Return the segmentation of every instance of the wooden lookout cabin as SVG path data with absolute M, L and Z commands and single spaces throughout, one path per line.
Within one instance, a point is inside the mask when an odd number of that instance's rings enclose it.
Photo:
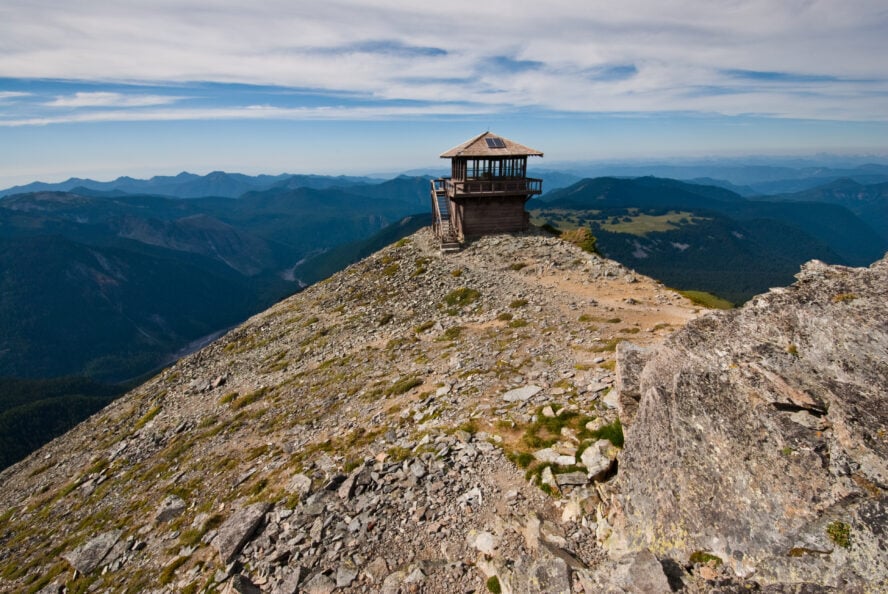
M 431 180 L 431 197 L 435 233 L 442 243 L 442 248 L 455 247 L 467 237 L 494 233 L 522 231 L 528 229 L 529 217 L 525 210 L 525 204 L 532 196 L 542 193 L 542 180 L 526 177 L 527 156 L 544 156 L 541 152 L 496 135 L 488 131 L 441 154 L 441 158 L 451 158 L 451 177 Z

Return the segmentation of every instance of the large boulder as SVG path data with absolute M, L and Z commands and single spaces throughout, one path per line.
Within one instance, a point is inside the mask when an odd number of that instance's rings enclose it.
M 692 322 L 655 350 L 634 377 L 622 380 L 641 394 L 637 413 L 627 432 L 618 479 L 621 493 L 613 549 L 649 550 L 688 566 L 695 559 L 719 558 L 738 575 L 766 584 L 809 582 L 848 591 L 875 585 L 876 589 L 888 585 L 888 419 L 888 262 L 884 259 L 865 269 L 828 266 L 816 261 L 806 264 L 792 286 L 756 297 L 739 310 L 709 315 Z

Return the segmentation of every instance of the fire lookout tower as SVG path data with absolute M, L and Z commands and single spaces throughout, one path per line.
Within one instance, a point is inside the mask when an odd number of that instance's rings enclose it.
M 442 243 L 442 249 L 457 248 L 459 242 L 470 236 L 527 230 L 530 217 L 523 207 L 532 196 L 542 193 L 542 180 L 526 177 L 527 156 L 543 157 L 543 153 L 494 134 L 488 131 L 439 155 L 452 161 L 451 177 L 431 180 L 431 198 L 435 233 Z

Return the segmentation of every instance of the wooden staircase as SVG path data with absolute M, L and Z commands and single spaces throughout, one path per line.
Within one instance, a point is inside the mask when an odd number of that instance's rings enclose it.
M 433 209 L 434 221 L 433 225 L 435 234 L 441 241 L 441 250 L 445 253 L 459 251 L 461 247 L 458 237 L 453 227 L 448 204 L 448 200 L 443 184 L 436 184 L 436 180 L 432 180 L 431 185 L 431 197 Z

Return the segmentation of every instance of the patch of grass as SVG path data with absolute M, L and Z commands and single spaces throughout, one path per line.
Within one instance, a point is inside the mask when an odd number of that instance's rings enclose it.
M 399 267 L 398 263 L 392 263 L 384 268 L 382 271 L 382 275 L 388 277 L 395 275 L 399 271 Z
M 219 404 L 222 405 L 227 404 L 231 402 L 240 395 L 237 391 L 232 391 L 222 396 L 219 400 Z
M 525 306 L 529 303 L 526 299 L 517 299 L 510 302 L 509 307 L 514 309 L 516 308 L 520 308 Z
M 399 248 L 403 247 L 407 245 L 411 242 L 411 239 L 406 237 L 399 240 L 393 244 L 395 248 Z
M 264 397 L 269 391 L 269 387 L 263 387 L 244 395 L 234 400 L 231 404 L 231 408 L 234 410 L 239 410 L 254 403 Z
M 158 576 L 158 580 L 161 585 L 167 585 L 173 580 L 176 570 L 188 561 L 189 557 L 181 556 L 183 557 L 178 557 L 164 567 Z
M 464 272 L 460 269 L 455 269 L 450 272 L 452 277 L 457 278 L 461 277 L 463 273 Z
M 477 423 L 473 418 L 459 425 L 458 429 L 466 432 L 473 435 L 478 432 L 478 427 Z
M 826 531 L 828 536 L 833 543 L 843 548 L 850 548 L 851 542 L 851 528 L 849 524 L 839 521 L 834 521 L 827 526 Z
M 734 304 L 709 292 L 692 290 L 677 291 L 695 304 L 710 309 L 723 309 L 725 310 L 734 308 Z
M 502 591 L 500 583 L 497 576 L 494 575 L 487 579 L 486 583 L 486 587 L 489 592 L 493 594 L 501 594 Z
M 832 303 L 840 303 L 849 302 L 854 300 L 858 298 L 856 294 L 850 293 L 841 293 L 836 295 L 832 299 Z
M 513 271 L 519 271 L 526 267 L 528 264 L 524 262 L 520 262 L 516 263 L 510 264 L 508 268 Z
M 142 428 L 149 422 L 157 416 L 161 410 L 160 405 L 152 407 L 145 415 L 138 419 L 134 426 L 134 430 L 138 430 Z
M 527 321 L 523 319 L 514 319 L 507 324 L 511 328 L 519 328 L 524 327 L 528 325 Z
M 624 341 L 624 339 L 619 337 L 615 337 L 608 340 L 603 343 L 593 347 L 590 350 L 593 352 L 615 352 L 616 348 L 619 343 Z
M 466 287 L 460 287 L 447 294 L 444 298 L 444 303 L 449 306 L 454 307 L 464 307 L 473 303 L 479 299 L 481 294 L 477 290 Z
M 797 345 L 793 344 L 789 344 L 786 348 L 786 352 L 791 355 L 797 357 L 799 356 L 798 349 Z
M 419 334 L 433 327 L 435 323 L 433 320 L 429 320 L 420 324 L 413 329 L 415 333 Z
M 509 321 L 513 319 L 513 314 L 512 314 L 508 312 L 503 312 L 499 314 L 498 315 L 496 319 L 500 321 Z
M 407 448 L 402 447 L 398 446 L 391 447 L 387 451 L 388 460 L 392 462 L 401 462 L 406 459 L 410 457 L 411 451 Z
M 458 339 L 464 329 L 463 327 L 458 325 L 447 329 L 436 339 L 439 341 L 454 341 Z
M 514 452 L 509 455 L 510 460 L 514 463 L 519 467 L 523 469 L 527 468 L 534 462 L 534 458 L 532 454 L 528 452 Z
M 377 322 L 377 325 L 381 327 L 389 323 L 394 319 L 394 315 L 390 313 L 385 313 L 387 314 L 382 315 Z
M 689 562 L 693 565 L 700 564 L 705 565 L 710 564 L 717 567 L 723 564 L 722 558 L 704 551 L 696 551 L 690 555 Z
M 388 395 L 398 395 L 406 393 L 413 388 L 422 384 L 423 380 L 413 376 L 407 376 L 397 381 L 384 392 Z
M 614 371 L 616 366 L 616 361 L 615 359 L 611 359 L 606 361 L 605 361 L 599 365 L 599 367 L 612 371 Z

